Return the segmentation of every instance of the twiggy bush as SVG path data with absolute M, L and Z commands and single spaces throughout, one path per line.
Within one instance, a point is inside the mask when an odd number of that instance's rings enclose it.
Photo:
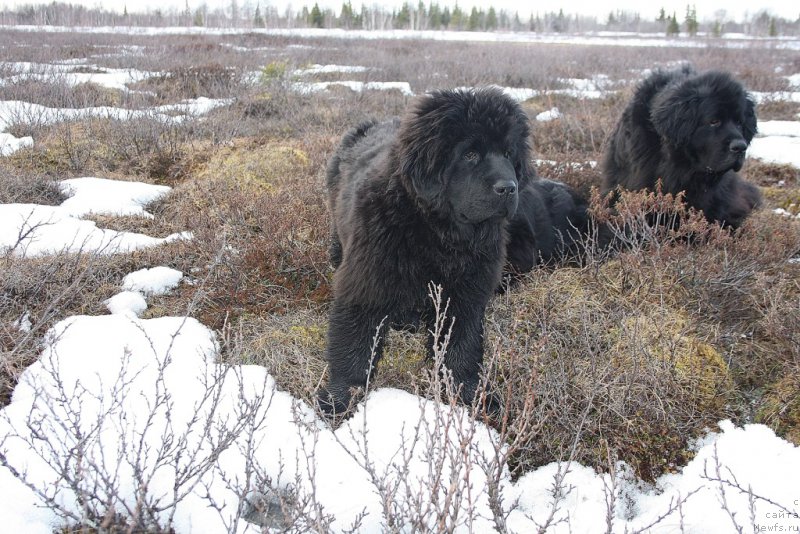
M 169 217 L 183 224 L 194 232 L 195 238 L 189 243 L 200 265 L 221 264 L 215 270 L 198 312 L 206 324 L 220 328 L 226 320 L 247 313 L 271 313 L 327 300 L 330 292 L 327 242 L 329 230 L 323 194 L 315 176 L 295 177 L 295 181 L 285 181 L 284 175 L 257 174 L 252 179 L 230 171 L 231 167 L 225 166 L 225 170 L 177 188 L 174 204 L 164 207 Z M 293 164 L 297 169 L 308 169 L 303 156 L 286 147 L 286 159 L 297 158 Z M 233 159 L 247 166 L 247 157 L 240 155 Z

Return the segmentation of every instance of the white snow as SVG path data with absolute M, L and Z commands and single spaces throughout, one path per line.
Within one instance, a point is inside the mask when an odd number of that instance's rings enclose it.
M 709 47 L 709 38 L 702 33 L 693 38 L 686 37 L 670 38 L 662 34 L 627 32 L 590 32 L 578 35 L 558 33 L 510 32 L 472 32 L 468 31 L 358 30 L 304 28 L 278 29 L 180 27 L 98 27 L 26 26 L 21 25 L 13 27 L 18 31 L 43 32 L 61 32 L 102 33 L 137 35 L 183 35 L 187 34 L 220 35 L 235 35 L 248 33 L 308 38 L 332 37 L 339 39 L 367 40 L 388 39 L 433 40 L 460 42 L 492 42 L 543 43 L 594 46 L 704 48 Z M 759 47 L 779 49 L 800 50 L 800 40 L 792 36 L 773 38 L 762 38 L 730 33 L 714 39 L 714 46 L 734 49 Z
M 13 323 L 14 327 L 23 332 L 30 332 L 33 326 L 31 320 L 29 312 L 25 312 L 18 320 Z
M 690 532 L 727 532 L 731 521 L 719 502 L 722 494 L 740 524 L 749 526 L 750 506 L 746 490 L 766 499 L 753 502 L 756 524 L 776 524 L 795 529 L 800 520 L 778 507 L 798 511 L 796 482 L 800 477 L 800 450 L 759 424 L 737 428 L 727 421 L 699 444 L 697 455 L 681 472 L 661 477 L 653 488 L 625 476 L 625 464 L 618 465 L 615 491 L 610 476 L 574 463 L 549 464 L 512 482 L 506 466 L 491 461 L 505 450 L 495 431 L 469 418 L 466 411 L 393 389 L 376 390 L 336 432 L 315 418 L 310 407 L 275 388 L 274 381 L 261 366 L 226 367 L 215 362 L 219 350 L 212 332 L 193 319 L 174 317 L 144 320 L 127 314 L 91 317 L 78 315 L 59 322 L 50 333 L 40 359 L 24 372 L 9 404 L 0 414 L 0 444 L 9 464 L 62 508 L 81 515 L 75 492 L 54 466 L 59 462 L 77 462 L 72 471 L 81 488 L 107 495 L 110 483 L 117 486 L 114 504 L 120 510 L 136 503 L 134 469 L 143 469 L 148 481 L 147 496 L 161 499 L 163 520 L 175 506 L 174 526 L 177 533 L 226 533 L 225 524 L 235 520 L 241 494 L 265 489 L 246 477 L 248 462 L 254 462 L 281 490 L 290 482 L 301 496 L 313 496 L 333 519 L 332 530 L 340 533 L 365 511 L 359 533 L 386 530 L 379 488 L 392 488 L 391 503 L 397 511 L 416 503 L 440 502 L 452 483 L 460 490 L 450 509 L 460 509 L 456 532 L 489 532 L 492 527 L 487 480 L 496 475 L 512 532 L 531 532 L 551 514 L 555 479 L 560 472 L 565 474 L 559 491 L 564 495 L 546 532 L 592 532 L 605 528 L 607 490 L 617 492 L 613 511 L 614 533 L 644 527 L 663 514 L 668 516 L 647 532 L 674 532 L 681 520 Z M 0 515 L 9 531 L 49 533 L 67 524 L 6 468 L 0 466 Z M 172 489 L 176 485 L 187 495 L 174 504 Z M 236 532 L 258 532 L 239 519 Z M 432 529 L 433 511 L 422 519 Z M 670 507 L 683 498 L 680 513 Z M 181 478 L 191 466 L 197 470 Z M 111 483 L 101 477 L 111 474 Z
M 8 133 L 0 132 L 0 156 L 7 156 L 20 149 L 33 146 L 33 138 L 30 136 L 25 136 L 18 138 Z
M 800 92 L 794 91 L 779 91 L 775 92 L 750 92 L 750 94 L 754 100 L 758 104 L 771 101 L 777 101 L 800 102 Z
M 782 208 L 776 208 L 771 211 L 775 214 L 783 217 L 800 219 L 800 213 L 796 215 L 791 212 L 786 210 Z
M 293 70 L 293 75 L 300 76 L 334 73 L 361 73 L 370 70 L 368 67 L 360 66 L 334 65 L 333 64 L 327 65 L 314 64 L 305 68 Z
M 152 214 L 145 211 L 144 206 L 166 195 L 171 189 L 170 187 L 130 181 L 122 181 L 91 177 L 85 177 L 63 180 L 59 182 L 62 192 L 70 196 L 60 206 L 71 215 L 77 217 L 94 214 L 125 216 L 125 215 L 152 218 Z
M 12 62 L 3 64 L 13 75 L 6 78 L 0 79 L 0 85 L 22 81 L 34 80 L 43 81 L 55 81 L 74 86 L 85 83 L 92 83 L 109 88 L 129 92 L 128 84 L 134 83 L 161 74 L 156 72 L 141 71 L 134 69 L 118 69 L 98 67 L 97 65 L 88 64 L 84 58 L 72 61 L 50 64 L 23 62 Z M 74 72 L 79 69 L 85 70 L 90 72 Z
M 753 140 L 748 150 L 748 156 L 772 163 L 789 164 L 800 169 L 800 121 L 763 121 L 758 123 L 758 135 Z
M 126 275 L 123 281 L 123 288 L 130 291 L 137 291 L 149 295 L 161 295 L 166 293 L 177 286 L 183 277 L 183 273 L 181 271 L 163 266 L 159 266 L 148 269 L 143 269 Z
M 561 113 L 557 107 L 554 107 L 549 110 L 540 113 L 536 115 L 535 120 L 542 122 L 546 122 L 551 121 L 557 119 L 561 117 Z
M 12 250 L 14 254 L 24 256 L 39 256 L 63 251 L 108 254 L 131 251 L 140 248 L 153 246 L 179 239 L 192 238 L 189 233 L 173 234 L 164 238 L 156 238 L 134 232 L 123 232 L 98 228 L 95 222 L 80 218 L 90 213 L 148 216 L 142 206 L 168 193 L 169 187 L 133 182 L 119 182 L 97 178 L 78 178 L 59 182 L 63 190 L 75 194 L 59 206 L 46 206 L 31 204 L 0 204 L 0 252 Z
M 591 80 L 573 79 L 567 80 L 560 80 L 564 83 L 573 84 L 573 88 L 551 89 L 547 89 L 541 90 L 529 88 L 501 87 L 506 94 L 518 101 L 522 102 L 538 96 L 547 95 L 564 95 L 580 99 L 598 99 L 606 97 L 614 91 L 603 89 L 596 89 Z
M 362 92 L 366 90 L 397 90 L 406 95 L 413 96 L 414 94 L 408 82 L 372 82 L 350 81 L 334 81 L 330 82 L 296 82 L 291 85 L 292 89 L 301 94 L 311 94 L 327 90 L 333 86 L 340 86 L 345 87 L 355 92 Z
M 232 99 L 212 99 L 202 97 L 195 99 L 184 100 L 176 104 L 164 105 L 148 109 L 134 110 L 106 106 L 82 108 L 51 108 L 37 104 L 20 101 L 0 101 L 0 132 L 4 132 L 12 125 L 16 123 L 30 124 L 41 126 L 72 120 L 79 120 L 94 117 L 106 118 L 121 121 L 149 118 L 168 123 L 179 123 L 189 118 L 204 114 L 218 107 L 230 104 Z M 0 155 L 7 155 L 19 149 L 33 144 L 33 140 L 29 137 L 17 138 L 7 133 L 0 133 Z
M 146 310 L 148 306 L 144 296 L 139 291 L 123 291 L 105 301 L 106 306 L 112 314 L 131 314 L 138 317 Z

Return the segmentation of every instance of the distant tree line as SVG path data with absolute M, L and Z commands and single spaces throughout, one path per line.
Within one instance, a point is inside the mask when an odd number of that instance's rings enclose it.
M 398 9 L 362 6 L 355 10 L 350 0 L 345 0 L 339 10 L 319 7 L 318 3 L 295 10 L 291 6 L 280 12 L 266 0 L 263 6 L 259 0 L 229 0 L 228 6 L 211 9 L 206 2 L 185 1 L 184 9 L 158 9 L 145 12 L 129 12 L 126 5 L 122 13 L 66 3 L 30 4 L 0 9 L 0 25 L 106 26 L 191 26 L 261 28 L 283 28 L 306 27 L 375 30 L 398 29 L 425 30 L 538 32 L 570 33 L 602 30 L 653 33 L 664 33 L 671 36 L 706 34 L 716 36 L 731 32 L 762 36 L 800 35 L 800 19 L 790 20 L 774 16 L 763 10 L 742 21 L 732 20 L 724 10 L 717 11 L 711 21 L 698 22 L 695 5 L 688 5 L 681 19 L 676 12 L 667 13 L 663 7 L 654 17 L 620 10 L 610 11 L 604 19 L 580 14 L 566 14 L 563 10 L 539 12 L 523 16 L 518 12 L 491 7 L 463 9 L 456 2 L 452 5 L 430 1 L 406 2 Z

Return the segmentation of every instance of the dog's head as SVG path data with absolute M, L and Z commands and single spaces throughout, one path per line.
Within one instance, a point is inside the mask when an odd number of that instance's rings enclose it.
M 744 163 L 745 152 L 757 130 L 754 102 L 739 82 L 726 72 L 711 71 L 700 74 L 694 74 L 678 79 L 660 91 L 654 98 L 651 108 L 651 121 L 656 131 L 673 154 L 689 162 L 694 171 L 702 171 L 717 177 L 730 170 L 739 171 Z
M 465 224 L 476 224 L 491 220 L 504 219 L 514 215 L 518 202 L 518 191 L 533 173 L 530 163 L 529 118 L 517 103 L 497 88 L 475 89 L 435 91 L 419 98 L 401 124 L 396 147 L 401 182 L 421 207 L 434 214 Z

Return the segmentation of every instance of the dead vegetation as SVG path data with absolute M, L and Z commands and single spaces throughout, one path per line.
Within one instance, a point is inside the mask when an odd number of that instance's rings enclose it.
M 726 65 L 759 90 L 783 90 L 774 67 L 789 64 L 792 55 L 781 50 L 669 49 L 387 41 L 358 46 L 333 39 L 308 44 L 293 38 L 252 36 L 120 37 L 158 53 L 107 57 L 74 36 L 44 35 L 54 55 L 63 39 L 72 43 L 68 57 L 85 57 L 98 68 L 127 67 L 160 73 L 130 88 L 156 94 L 131 96 L 90 86 L 78 88 L 32 80 L 0 91 L 0 100 L 30 96 L 36 102 L 53 106 L 129 105 L 137 109 L 201 96 L 234 98 L 234 103 L 200 118 L 169 124 L 150 116 L 133 122 L 101 118 L 44 125 L 21 121 L 12 130 L 33 135 L 36 144 L 5 159 L 0 169 L 0 202 L 59 203 L 62 199 L 52 180 L 74 176 L 103 175 L 170 184 L 175 190 L 152 208 L 155 220 L 93 218 L 101 227 L 141 231 L 157 237 L 189 229 L 194 239 L 132 254 L 102 258 L 64 255 L 44 259 L 0 258 L 0 343 L 4 400 L 20 370 L 35 358 L 40 334 L 59 319 L 78 313 L 105 314 L 102 301 L 113 294 L 123 276 L 134 269 L 165 264 L 180 269 L 197 282 L 153 301 L 145 316 L 189 313 L 220 332 L 228 361 L 266 366 L 282 388 L 311 403 L 325 369 L 322 361 L 332 272 L 327 260 L 328 224 L 324 179 L 326 161 L 345 129 L 369 117 L 384 118 L 402 113 L 409 98 L 396 91 L 354 92 L 345 88 L 309 95 L 292 92 L 290 71 L 313 63 L 366 66 L 367 73 L 339 76 L 360 81 L 408 81 L 414 91 L 488 83 L 545 90 L 563 88 L 565 78 L 587 78 L 601 73 L 621 82 L 606 98 L 584 99 L 553 93 L 524 103 L 531 116 L 557 106 L 564 117 L 534 126 L 533 143 L 540 175 L 570 183 L 588 194 L 600 174 L 590 163 L 599 159 L 604 141 L 641 70 L 688 58 L 700 69 Z M 671 200 L 633 197 L 619 229 L 640 225 L 626 249 L 611 258 L 590 257 L 585 266 L 536 271 L 510 293 L 496 299 L 487 317 L 487 352 L 516 446 L 510 459 L 516 474 L 565 456 L 602 469 L 621 459 L 648 481 L 687 463 L 690 441 L 723 418 L 766 423 L 788 439 L 800 444 L 800 265 L 787 262 L 800 251 L 800 224 L 769 213 L 775 207 L 798 213 L 800 184 L 796 168 L 750 161 L 744 175 L 763 188 L 767 205 L 735 235 L 693 221 L 674 233 L 642 227 L 642 215 L 655 203 L 669 208 Z M 423 391 L 428 368 L 419 334 L 393 333 L 375 385 Z M 796 107 L 769 103 L 764 107 L 767 118 L 793 120 Z M 250 85 L 245 76 L 277 61 L 286 69 Z M 21 59 L 37 59 L 22 43 L 7 50 Z M 17 321 L 28 313 L 35 327 L 31 333 L 21 331 Z M 258 50 L 243 53 L 223 44 L 244 44 Z M 426 56 L 422 65 L 418 51 L 424 45 Z

